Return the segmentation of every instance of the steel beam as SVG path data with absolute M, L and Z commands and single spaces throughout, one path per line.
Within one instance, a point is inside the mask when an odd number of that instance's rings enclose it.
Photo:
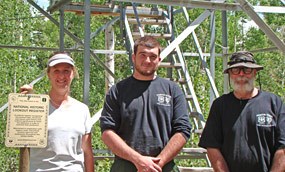
M 211 70 L 207 71 L 209 69 L 205 68 L 206 72 L 209 72 L 208 77 L 211 85 L 210 92 L 210 105 L 218 96 L 219 98 L 219 94 L 215 86 L 215 81 L 214 83 L 215 77 L 215 61 L 216 59 L 215 54 L 216 48 L 215 50 L 216 32 L 216 24 L 215 19 L 216 21 L 215 12 L 214 10 L 211 15 L 210 26 L 210 36 L 211 34 L 210 43 L 210 52 L 211 56 L 210 57 L 210 69 Z
M 240 3 L 240 5 L 244 12 L 250 16 L 255 22 L 259 27 L 268 37 L 280 51 L 284 54 L 285 54 L 285 45 L 277 36 L 272 30 L 261 18 L 254 10 L 250 3 L 245 0 L 235 0 Z
M 221 2 L 207 1 L 179 0 L 154 0 L 156 1 L 150 0 L 117 0 L 115 1 L 122 2 L 133 2 L 145 4 L 157 4 L 161 5 L 178 6 L 190 8 L 195 8 L 210 9 L 214 10 L 231 11 L 239 11 L 243 10 L 240 7 L 239 3 L 227 3 Z M 285 7 L 281 7 L 263 6 L 255 6 L 253 7 L 256 12 L 267 13 L 285 13 Z
M 260 13 L 275 13 L 284 14 L 285 12 L 285 7 L 280 7 L 264 6 L 255 6 L 253 7 L 255 12 Z
M 170 54 L 182 41 L 188 37 L 188 35 L 192 33 L 206 18 L 210 16 L 211 12 L 208 10 L 206 10 L 195 20 L 174 40 L 161 52 L 161 56 L 160 54 L 162 60 Z
M 108 6 L 95 6 L 91 5 L 90 8 L 92 16 L 93 15 L 109 15 L 118 16 L 121 14 L 121 10 L 117 5 L 112 8 L 111 8 Z M 158 9 L 154 11 L 153 9 L 145 7 L 137 7 L 137 12 L 138 16 L 162 16 L 163 12 L 163 10 L 162 9 Z M 83 4 L 75 3 L 77 4 L 68 4 L 63 7 L 65 12 L 75 12 L 79 14 L 83 14 L 84 13 L 83 8 Z M 124 8 L 126 15 L 131 16 L 135 16 L 134 12 L 133 7 L 129 6 L 127 6 Z
M 239 4 L 237 3 L 223 3 L 219 2 L 203 1 L 185 0 L 144 0 L 117 0 L 115 1 L 122 2 L 132 2 L 144 4 L 152 4 L 161 5 L 174 6 L 178 6 L 190 8 L 202 8 L 207 9 L 224 10 L 228 10 L 232 11 L 239 10 Z
M 32 51 L 36 50 L 43 51 L 58 51 L 58 48 L 41 47 L 37 47 L 21 46 L 5 45 L 0 45 L 0 48 L 9 49 L 27 50 L 31 50 Z M 127 51 L 125 50 L 101 50 L 97 49 L 95 50 L 90 50 L 95 54 L 127 54 Z M 73 52 L 83 52 L 83 49 L 73 48 L 64 48 L 64 51 Z
M 109 25 L 105 30 L 105 47 L 106 49 L 111 51 L 114 50 L 115 46 L 115 39 L 116 39 L 114 30 L 113 25 Z M 115 58 L 114 54 L 109 53 L 111 54 L 106 54 L 105 59 L 106 66 L 114 73 L 115 73 Z M 105 90 L 106 92 L 114 85 L 115 81 L 113 77 L 106 72 L 105 73 Z
M 28 84 L 31 86 L 32 86 L 38 82 L 42 79 L 43 79 L 46 74 L 46 72 L 44 72 L 41 74 L 34 80 L 30 83 Z M 3 105 L 0 109 L 0 113 L 2 113 L 8 106 L 8 101 L 7 103 Z
M 57 10 L 61 8 L 63 6 L 71 1 L 72 0 L 56 0 L 56 2 L 55 2 L 52 0 L 51 3 L 51 4 L 48 8 L 47 10 L 51 12 L 52 13 Z
M 89 101 L 90 83 L 90 43 L 90 37 L 91 33 L 90 28 L 91 15 L 90 8 L 91 3 L 90 0 L 85 0 L 84 7 L 84 47 L 84 61 L 83 59 L 84 67 L 84 77 L 83 88 L 84 86 L 83 93 L 83 102 L 87 105 L 89 105 Z
M 63 12 L 62 8 L 59 9 L 60 14 L 60 18 L 59 33 L 60 38 L 59 41 L 60 39 L 59 43 L 60 41 L 59 47 L 60 45 L 60 51 L 62 52 L 64 49 L 64 10 Z
M 206 58 L 203 54 L 198 38 L 194 30 L 192 33 L 192 36 L 197 50 L 198 52 L 198 56 L 199 56 L 202 63 L 203 68 L 205 71 L 210 82 L 211 88 L 211 89 L 216 97 L 220 96 L 219 95 L 216 87 L 215 86 L 214 80 L 210 71 L 207 67 L 207 64 L 205 58 Z M 191 25 L 191 22 L 188 14 L 186 10 L 186 8 L 183 8 L 185 18 L 189 25 Z M 215 56 L 215 52 L 211 52 L 209 56 L 211 57 Z M 213 33 L 216 30 L 212 28 L 211 29 Z
M 40 12 L 44 15 L 53 23 L 57 26 L 59 27 L 59 22 L 56 20 L 49 14 L 44 10 L 37 5 L 33 0 L 27 0 L 27 2 L 28 2 Z M 106 67 L 104 63 L 100 60 L 100 58 L 96 56 L 97 55 L 92 52 L 91 53 L 91 54 L 105 70 L 112 75 L 115 79 L 115 76 L 113 72 L 108 69 L 108 67 Z M 65 34 L 66 34 L 71 38 L 82 46 L 84 47 L 84 43 L 77 37 L 68 30 L 66 29 L 64 29 Z
M 223 61 L 223 71 L 227 68 L 228 56 L 225 54 L 228 54 L 228 22 L 227 13 L 228 12 L 224 11 L 222 13 L 222 45 Z M 229 92 L 229 79 L 228 74 L 224 74 L 223 79 L 224 77 L 223 88 L 225 94 Z

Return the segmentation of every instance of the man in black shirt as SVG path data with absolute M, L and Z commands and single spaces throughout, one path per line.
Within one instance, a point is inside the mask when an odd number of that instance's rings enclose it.
M 135 70 L 132 76 L 127 78 L 113 86 L 107 94 L 100 120 L 100 125 L 102 132 L 102 140 L 115 155 L 114 163 L 111 168 L 111 172 L 173 172 L 178 170 L 174 163 L 173 158 L 178 154 L 189 138 L 191 127 L 189 121 L 189 117 L 187 109 L 185 96 L 179 86 L 173 82 L 161 78 L 156 75 L 156 71 L 161 60 L 160 55 L 161 48 L 159 42 L 152 37 L 146 36 L 139 39 L 135 42 L 132 58 Z
M 285 171 L 285 165 L 285 106 L 279 97 L 274 94 L 259 90 L 254 86 L 254 82 L 257 72 L 264 68 L 256 63 L 253 56 L 250 52 L 243 51 L 234 53 L 228 62 L 229 66 L 224 72 L 229 74 L 231 86 L 233 87 L 233 92 L 223 95 L 215 100 L 212 105 L 210 111 L 204 130 L 200 139 L 199 146 L 206 148 L 208 156 L 215 171 L 224 172 L 250 172 Z

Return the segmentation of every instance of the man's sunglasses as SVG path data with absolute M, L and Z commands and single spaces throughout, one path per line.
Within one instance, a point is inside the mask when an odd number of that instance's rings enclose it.
M 253 68 L 232 68 L 230 69 L 231 73 L 235 75 L 240 74 L 241 70 L 242 70 L 244 74 L 251 74 L 253 70 Z

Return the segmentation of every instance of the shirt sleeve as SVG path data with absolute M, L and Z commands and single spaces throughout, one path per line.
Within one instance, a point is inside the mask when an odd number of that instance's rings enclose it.
M 86 133 L 91 133 L 93 126 L 93 124 L 91 118 L 90 112 L 88 106 L 84 105 L 85 107 L 84 106 L 85 110 L 86 117 L 85 128 L 85 133 L 88 134 Z
M 276 108 L 278 109 L 278 115 L 277 124 L 277 128 L 276 126 L 278 136 L 277 137 L 277 147 L 275 148 L 280 149 L 284 149 L 285 147 L 285 126 L 284 128 L 285 124 L 285 106 L 281 99 L 278 97 L 277 96 L 278 100 L 275 102 L 277 102 L 276 106 L 280 108 Z
M 221 148 L 222 142 L 222 128 L 221 115 L 220 108 L 220 103 L 217 98 L 213 103 L 210 109 L 210 112 L 204 129 L 203 130 L 198 146 L 205 148 L 211 147 L 209 148 Z
M 173 105 L 174 106 L 173 109 L 174 110 L 173 115 L 174 116 L 173 123 L 173 131 L 172 135 L 179 132 L 182 133 L 185 139 L 188 140 L 190 137 L 192 127 L 189 121 L 189 113 L 188 113 L 186 101 L 185 96 L 182 91 L 177 84 L 175 87 L 175 93 Z
M 106 95 L 106 96 L 103 108 L 100 119 L 100 125 L 102 134 L 105 130 L 110 129 L 114 130 L 115 132 L 118 128 L 118 125 L 120 121 L 120 107 L 118 101 L 118 97 L 116 89 L 116 85 L 114 85 L 108 92 Z

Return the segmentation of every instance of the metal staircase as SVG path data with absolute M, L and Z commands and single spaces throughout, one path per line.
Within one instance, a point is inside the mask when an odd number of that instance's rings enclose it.
M 145 16 L 141 16 L 136 12 L 137 4 L 133 3 L 132 4 L 135 14 L 133 17 L 128 17 L 123 9 L 121 19 L 123 22 L 124 28 L 121 28 L 126 41 L 126 48 L 131 55 L 133 51 L 132 48 L 134 43 L 134 39 L 148 35 L 152 36 L 160 40 L 165 40 L 168 46 L 175 40 L 175 34 L 173 31 L 173 20 L 169 17 L 173 15 L 173 8 L 171 8 L 167 11 L 163 10 L 162 15 Z M 193 128 L 193 139 L 197 133 L 199 137 L 205 125 L 205 121 L 198 101 L 188 69 L 187 64 L 184 57 L 179 45 L 176 45 L 174 49 L 167 55 L 161 63 L 160 68 L 166 68 L 166 77 L 171 80 L 175 81 L 179 83 L 185 95 L 187 101 L 188 107 L 190 113 L 189 116 L 191 120 Z M 204 159 L 209 167 L 180 167 L 180 170 L 185 172 L 188 171 L 212 171 L 205 149 L 197 147 L 197 143 L 191 142 L 191 147 L 187 146 L 183 149 L 181 153 L 175 159 Z M 157 27 L 164 28 L 165 32 L 157 32 L 147 33 L 144 28 L 148 28 L 154 25 Z M 186 19 L 189 18 L 186 10 L 184 7 L 183 11 Z M 159 10 L 156 6 L 151 8 L 158 10 L 154 14 L 160 14 Z M 205 61 L 203 61 L 204 66 L 203 66 L 207 73 Z M 212 79 L 210 74 L 208 75 L 209 79 Z M 202 54 L 202 50 L 198 52 Z M 216 90 L 215 86 L 212 87 L 217 91 Z M 188 22 L 190 26 L 190 21 L 188 21 Z

